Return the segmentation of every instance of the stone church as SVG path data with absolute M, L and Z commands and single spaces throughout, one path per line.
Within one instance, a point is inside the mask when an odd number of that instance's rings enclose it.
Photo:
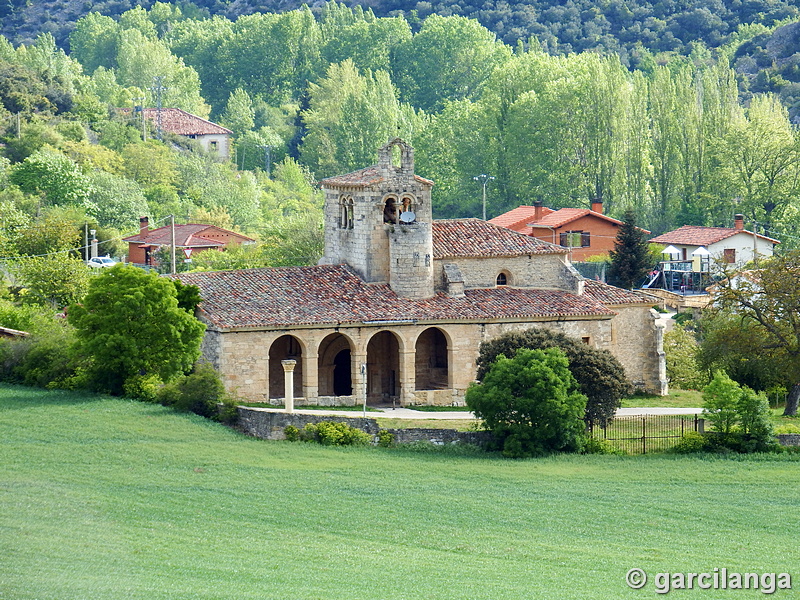
M 182 274 L 183 282 L 199 286 L 203 298 L 198 316 L 208 325 L 202 353 L 221 373 L 229 389 L 250 400 L 278 402 L 284 395 L 283 360 L 295 359 L 293 392 L 298 404 L 351 405 L 424 404 L 461 405 L 470 382 L 474 381 L 479 344 L 509 331 L 546 326 L 610 351 L 620 360 L 635 386 L 663 395 L 667 389 L 662 337 L 651 297 L 583 279 L 569 263 L 568 249 L 476 219 L 432 220 L 431 182 L 415 174 L 413 148 L 396 138 L 380 149 L 378 165 L 323 180 L 325 243 L 324 256 L 317 266 Z

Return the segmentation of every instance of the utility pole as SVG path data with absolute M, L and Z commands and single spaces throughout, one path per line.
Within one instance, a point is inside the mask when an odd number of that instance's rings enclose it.
M 89 254 L 88 227 L 88 223 L 86 221 L 84 231 L 84 260 L 88 265 L 89 258 Z
M 175 275 L 176 271 L 176 260 L 175 237 L 175 217 L 171 213 L 170 217 L 171 223 L 171 274 Z
M 155 76 L 153 79 L 154 83 L 150 90 L 154 93 L 156 100 L 156 105 L 157 117 L 156 121 L 157 129 L 157 136 L 159 140 L 163 141 L 162 126 L 162 93 L 168 89 L 162 85 L 164 76 Z
M 482 200 L 482 217 L 485 222 L 486 220 L 486 188 L 488 181 L 495 180 L 495 177 L 487 174 L 481 174 L 472 178 L 482 184 L 483 193 Z
M 263 148 L 265 153 L 264 160 L 265 167 L 265 171 L 268 177 L 272 176 L 271 175 L 271 146 L 267 145 L 259 145 L 259 148 Z
M 141 119 L 142 137 L 143 141 L 147 141 L 146 125 L 145 118 L 145 108 L 144 104 L 146 99 L 145 97 L 138 97 L 133 99 L 134 101 L 139 103 L 138 108 L 140 113 Z M 136 107 L 133 111 L 136 112 Z

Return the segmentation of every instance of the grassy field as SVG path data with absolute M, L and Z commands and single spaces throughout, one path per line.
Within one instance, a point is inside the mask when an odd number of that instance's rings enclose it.
M 2 600 L 236 599 L 402 600 L 407 599 L 616 599 L 655 597 L 653 583 L 634 591 L 625 585 L 625 572 L 636 566 L 653 575 L 659 572 L 709 572 L 716 568 L 752 572 L 791 572 L 800 587 L 800 551 L 795 540 L 800 467 L 797 456 L 722 458 L 570 456 L 524 461 L 371 448 L 339 449 L 299 443 L 258 441 L 193 416 L 175 414 L 162 407 L 106 398 L 2 386 L 0 396 L 0 593 Z M 700 595 L 718 598 L 761 598 L 761 593 L 719 590 Z M 778 591 L 775 597 L 796 597 L 796 592 Z
M 631 407 L 641 408 L 648 407 L 672 407 L 676 408 L 693 407 L 702 407 L 703 403 L 702 395 L 701 391 L 692 390 L 670 389 L 669 395 L 665 396 L 639 394 L 622 400 L 622 407 L 626 408 Z

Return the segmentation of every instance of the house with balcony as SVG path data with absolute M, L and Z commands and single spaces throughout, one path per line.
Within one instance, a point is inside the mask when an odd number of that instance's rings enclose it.
M 707 289 L 713 282 L 714 264 L 722 263 L 742 268 L 748 263 L 772 256 L 779 241 L 744 229 L 744 215 L 736 214 L 733 228 L 695 226 L 687 225 L 650 239 L 649 243 L 665 246 L 661 251 L 664 260 L 651 272 L 648 281 L 641 287 L 673 302 L 666 302 L 676 307 L 685 306 L 705 306 L 710 300 Z M 674 297 L 679 295 L 684 300 L 679 300 Z

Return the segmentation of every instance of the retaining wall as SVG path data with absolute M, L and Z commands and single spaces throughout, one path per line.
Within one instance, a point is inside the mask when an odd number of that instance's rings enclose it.
M 239 419 L 236 427 L 248 435 L 263 439 L 276 440 L 285 440 L 284 428 L 290 425 L 301 429 L 308 423 L 317 423 L 325 421 L 342 422 L 376 436 L 381 428 L 374 418 L 303 414 L 296 413 L 290 414 L 285 412 L 246 407 L 237 407 Z M 452 429 L 432 429 L 424 428 L 394 429 L 390 428 L 386 430 L 394 435 L 396 443 L 407 443 L 426 441 L 439 445 L 459 443 L 465 443 L 483 446 L 488 445 L 492 435 L 485 431 L 465 432 Z

